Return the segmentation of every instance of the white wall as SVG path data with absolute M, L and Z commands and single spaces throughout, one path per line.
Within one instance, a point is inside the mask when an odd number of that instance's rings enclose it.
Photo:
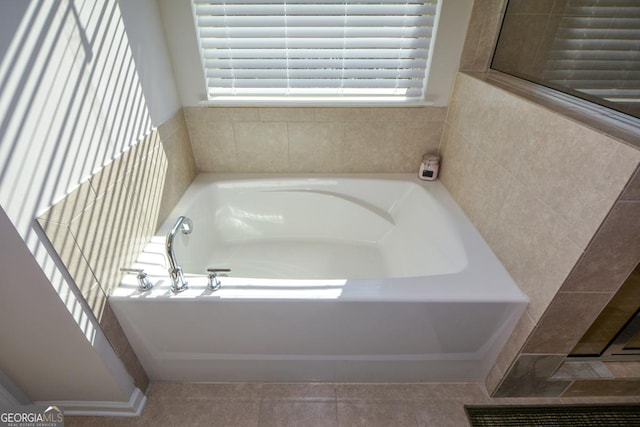
M 191 13 L 190 0 L 157 0 L 161 15 L 171 60 L 174 69 L 178 91 L 183 106 L 198 106 L 200 102 L 207 99 L 203 70 L 199 55 L 197 40 L 193 18 Z
M 127 5 L 126 19 L 115 0 L 104 1 L 82 0 L 53 2 L 9 0 L 0 2 L 0 204 L 3 210 L 0 219 L 0 272 L 0 285 L 3 289 L 0 312 L 0 340 L 2 347 L 0 367 L 32 400 L 49 401 L 71 400 L 128 401 L 134 388 L 130 377 L 98 328 L 96 321 L 66 274 L 61 270 L 34 221 L 37 214 L 65 195 L 149 131 L 153 123 L 160 123 L 180 107 L 160 34 L 156 4 L 151 0 Z M 130 37 L 125 30 L 126 21 L 133 27 L 141 22 L 150 28 L 148 35 L 142 28 L 132 28 Z M 155 95 L 155 85 L 162 85 L 166 92 Z M 153 109 L 148 106 L 147 93 L 155 102 Z
M 184 106 L 198 106 L 201 102 L 206 100 L 205 81 L 197 43 L 197 38 L 189 0 L 157 0 L 159 4 L 170 54 L 173 65 L 181 101 Z M 438 28 L 430 74 L 427 84 L 428 93 L 426 102 L 434 106 L 447 106 L 459 63 L 474 0 L 443 0 L 440 21 Z
M 0 239 L 2 250 L 0 258 L 1 283 L 3 295 L 0 300 L 0 340 L 2 347 L 0 354 L 0 369 L 32 400 L 58 400 L 127 401 L 133 388 L 123 390 L 96 353 L 31 255 L 28 249 L 2 209 L 0 209 Z
M 181 106 L 175 84 L 172 66 L 170 61 L 158 6 L 156 0 L 118 0 L 131 51 L 135 62 L 143 93 L 146 100 L 152 124 L 158 126 L 171 117 Z

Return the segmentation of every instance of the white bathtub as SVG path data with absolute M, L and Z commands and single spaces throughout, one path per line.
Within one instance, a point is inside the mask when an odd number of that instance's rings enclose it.
M 409 175 L 275 176 L 202 174 L 196 179 L 139 258 L 137 266 L 145 268 L 156 285 L 150 292 L 138 293 L 134 276 L 127 276 L 110 298 L 111 305 L 151 380 L 186 381 L 483 381 L 528 301 L 440 183 L 420 181 Z M 192 218 L 194 232 L 175 236 L 175 255 L 185 271 L 190 289 L 176 295 L 170 291 L 164 251 L 164 237 L 180 214 Z M 206 290 L 206 268 L 230 268 L 229 277 L 222 277 L 222 288 L 215 292 Z

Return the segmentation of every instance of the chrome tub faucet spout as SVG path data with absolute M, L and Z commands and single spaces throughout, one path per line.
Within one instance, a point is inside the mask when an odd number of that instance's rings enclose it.
M 169 264 L 169 273 L 172 283 L 171 288 L 173 292 L 177 293 L 187 289 L 187 282 L 185 282 L 182 270 L 177 261 L 173 244 L 174 239 L 179 230 L 184 234 L 191 234 L 193 227 L 191 219 L 184 216 L 180 216 L 166 237 L 166 252 Z

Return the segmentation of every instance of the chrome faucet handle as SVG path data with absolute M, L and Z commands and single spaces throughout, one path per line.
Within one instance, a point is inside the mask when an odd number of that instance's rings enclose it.
M 136 277 L 138 281 L 138 291 L 142 292 L 150 290 L 154 286 L 149 279 L 147 273 L 145 273 L 143 269 L 127 268 L 120 268 L 120 271 L 132 274 L 136 274 Z
M 208 276 L 208 282 L 207 289 L 213 291 L 220 289 L 221 283 L 217 275 L 222 272 L 230 272 L 230 269 L 216 268 L 207 268 Z
M 188 284 L 184 278 L 184 274 L 181 267 L 178 266 L 174 269 L 170 269 L 169 274 L 172 281 L 171 290 L 176 294 L 188 289 Z

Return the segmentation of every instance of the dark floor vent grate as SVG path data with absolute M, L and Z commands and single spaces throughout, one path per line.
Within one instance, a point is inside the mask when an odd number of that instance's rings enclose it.
M 535 427 L 539 426 L 568 427 L 584 427 L 597 426 L 601 427 L 618 426 L 640 426 L 640 404 L 622 404 L 618 405 L 551 405 L 519 406 L 464 406 L 473 427 L 505 427 L 516 426 L 521 427 L 526 426 Z

